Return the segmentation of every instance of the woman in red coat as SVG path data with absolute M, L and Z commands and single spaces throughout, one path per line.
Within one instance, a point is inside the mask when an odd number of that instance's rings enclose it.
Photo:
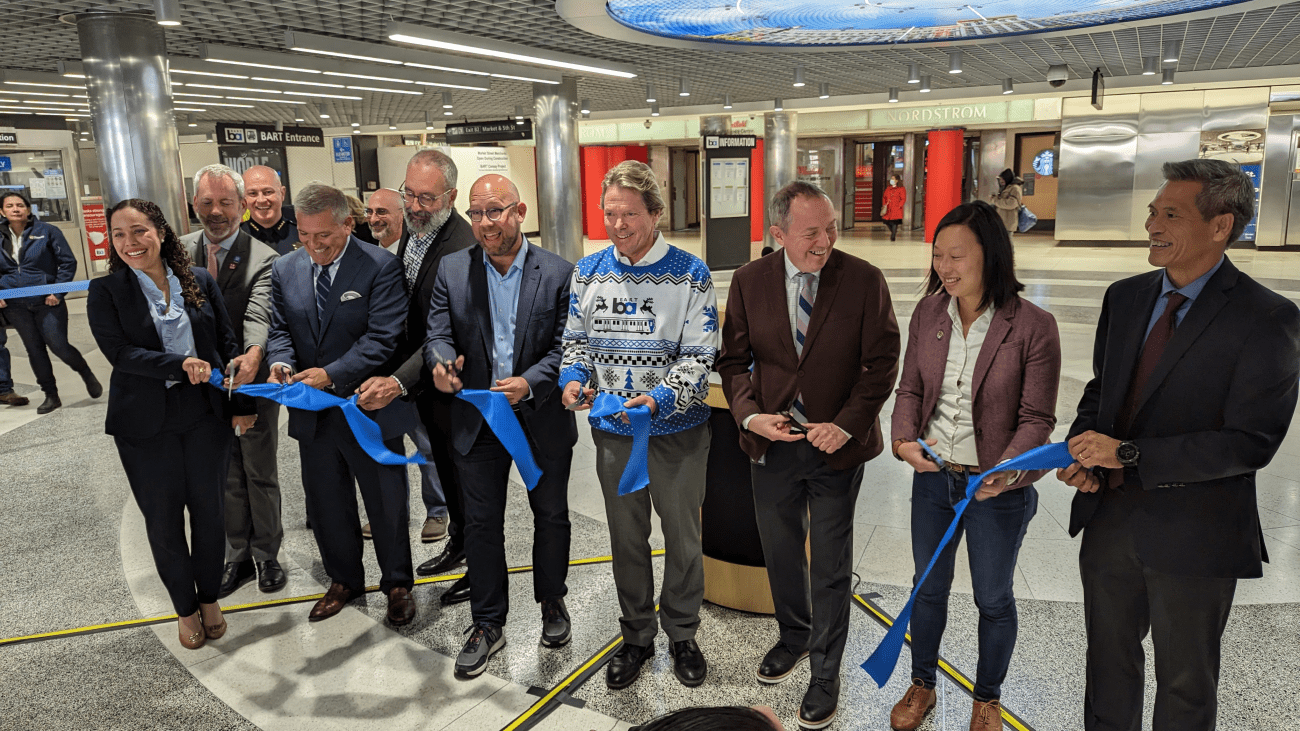
M 883 202 L 881 216 L 890 231 L 890 241 L 895 241 L 897 230 L 903 217 L 904 206 L 906 201 L 906 191 L 902 186 L 898 175 L 894 174 L 889 177 L 889 187 L 883 191 Z

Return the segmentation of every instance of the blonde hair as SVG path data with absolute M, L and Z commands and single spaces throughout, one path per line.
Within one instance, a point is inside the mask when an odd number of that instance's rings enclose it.
M 605 192 L 612 187 L 618 187 L 639 192 L 646 208 L 651 214 L 663 211 L 665 207 L 660 187 L 651 168 L 644 163 L 628 159 L 609 170 L 603 180 L 600 204 L 603 208 Z

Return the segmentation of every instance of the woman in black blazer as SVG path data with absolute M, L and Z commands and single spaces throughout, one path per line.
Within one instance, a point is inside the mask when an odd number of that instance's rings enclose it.
M 105 431 L 113 436 L 132 491 L 143 514 L 156 567 L 178 615 L 181 645 L 196 650 L 208 639 L 219 639 L 227 628 L 217 602 L 224 557 L 223 492 L 235 423 L 246 428 L 255 410 L 252 400 L 238 395 L 228 404 L 226 394 L 206 383 L 213 369 L 221 369 L 239 351 L 218 287 L 206 270 L 192 267 L 187 252 L 155 203 L 133 198 L 115 205 L 107 214 L 111 235 L 109 276 L 91 282 L 87 310 L 90 327 L 100 349 L 112 366 Z M 191 544 L 186 544 L 184 517 L 189 509 Z

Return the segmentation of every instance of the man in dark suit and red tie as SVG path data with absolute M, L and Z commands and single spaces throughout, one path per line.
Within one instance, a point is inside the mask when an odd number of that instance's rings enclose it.
M 1251 179 L 1234 165 L 1216 160 L 1191 160 L 1164 164 L 1165 182 L 1148 208 L 1149 262 L 1161 269 L 1116 282 L 1107 290 L 1095 340 L 1094 377 L 1086 387 L 1070 432 L 1069 449 L 1077 462 L 1057 475 L 1078 490 L 1073 502 L 1069 534 L 1084 533 L 1080 553 L 1088 644 L 1083 727 L 1088 731 L 1137 731 L 1142 727 L 1145 659 L 1141 641 L 1150 633 L 1154 642 L 1156 679 L 1153 731 L 1210 731 L 1216 727 L 1220 645 L 1239 578 L 1260 578 L 1267 557 L 1256 504 L 1255 473 L 1268 465 L 1284 439 L 1296 406 L 1300 373 L 1300 313 L 1295 304 L 1238 270 L 1224 254 L 1253 217 L 1255 194 Z
M 718 367 L 733 416 L 741 427 L 741 446 L 751 459 L 756 515 L 780 631 L 779 639 L 758 668 L 758 680 L 771 684 L 783 682 L 803 659 L 810 660 L 812 680 L 799 710 L 799 724 L 817 730 L 833 722 L 838 704 L 840 665 L 848 633 L 853 519 L 864 463 L 883 452 L 883 441 L 878 416 L 894 385 L 900 349 L 899 331 L 883 274 L 868 262 L 835 250 L 838 215 L 826 194 L 814 184 L 795 182 L 779 190 L 769 205 L 771 232 L 783 248 L 737 270 L 730 287 Z M 811 580 L 804 545 L 811 535 Z

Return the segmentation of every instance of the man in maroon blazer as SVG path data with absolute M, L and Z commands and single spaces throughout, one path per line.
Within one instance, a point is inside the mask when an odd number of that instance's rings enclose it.
M 732 412 L 741 429 L 741 446 L 751 459 L 756 514 L 781 637 L 761 663 L 757 679 L 768 684 L 783 682 L 803 659 L 810 658 L 812 680 L 801 705 L 799 719 L 803 728 L 820 729 L 833 722 L 839 695 L 839 670 L 848 631 L 853 519 L 864 463 L 883 451 L 878 415 L 895 382 L 901 341 L 885 279 L 878 268 L 835 249 L 838 215 L 825 193 L 815 185 L 797 181 L 779 190 L 769 205 L 772 235 L 784 248 L 738 269 L 731 283 L 723 331 L 723 347 L 717 365 Z M 803 547 L 811 532 L 812 575 L 809 595 L 809 564 Z

